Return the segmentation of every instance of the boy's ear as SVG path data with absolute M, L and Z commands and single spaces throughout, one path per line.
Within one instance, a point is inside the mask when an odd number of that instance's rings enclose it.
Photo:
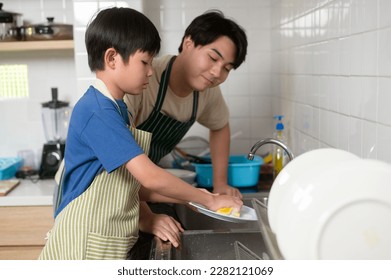
M 110 48 L 106 50 L 104 57 L 104 64 L 111 68 L 115 68 L 116 58 L 117 54 L 118 54 L 116 50 L 114 48 Z

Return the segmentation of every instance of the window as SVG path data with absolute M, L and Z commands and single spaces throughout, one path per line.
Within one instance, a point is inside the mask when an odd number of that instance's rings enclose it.
M 0 65 L 0 99 L 23 98 L 29 97 L 28 84 L 28 70 L 27 65 Z

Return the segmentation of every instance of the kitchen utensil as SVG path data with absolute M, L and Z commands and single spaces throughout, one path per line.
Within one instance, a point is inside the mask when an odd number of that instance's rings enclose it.
M 203 151 L 205 151 L 209 146 L 209 142 L 205 139 L 201 137 L 197 136 L 190 136 L 185 138 L 175 147 L 180 149 L 183 153 L 193 155 L 197 155 Z M 171 155 L 174 161 L 172 166 L 176 167 L 194 171 L 194 166 L 192 166 L 190 161 L 179 153 L 178 151 L 179 150 L 174 148 L 171 153 Z
M 207 157 L 205 157 L 205 158 L 189 154 L 184 151 L 180 148 L 179 147 L 175 147 L 174 150 L 174 152 L 178 152 L 182 158 L 183 157 L 186 160 L 192 163 L 201 163 L 199 164 L 206 163 L 211 163 L 211 159 Z
M 11 192 L 20 182 L 21 181 L 14 179 L 10 180 L 0 180 L 0 197 L 3 196 L 7 195 L 10 191 Z
M 214 211 L 212 211 L 199 204 L 193 202 L 189 202 L 189 204 L 197 209 L 197 211 L 203 214 L 211 217 L 217 219 L 229 222 L 239 223 L 243 223 L 251 221 L 255 221 L 257 220 L 257 216 L 255 211 L 253 208 L 243 205 L 240 212 L 240 216 L 239 217 L 228 215 L 221 214 Z
M 54 17 L 47 17 L 47 22 L 43 23 L 24 26 L 24 39 L 28 41 L 33 40 L 69 40 L 73 39 L 73 25 L 69 24 L 62 24 L 54 22 Z
M 286 202 L 283 202 L 285 199 L 289 201 L 293 196 L 296 191 L 301 185 L 301 181 L 312 175 L 327 169 L 337 163 L 347 160 L 358 159 L 357 156 L 347 151 L 333 148 L 322 148 L 306 152 L 295 158 L 284 167 L 274 181 L 269 194 L 268 207 L 268 217 L 271 230 L 276 234 L 278 231 L 277 226 L 280 215 L 280 208 Z
M 42 117 L 44 130 L 47 143 L 44 144 L 40 169 L 39 173 L 41 179 L 49 178 L 53 178 L 60 165 L 60 163 L 63 158 L 65 148 L 65 144 L 71 112 L 71 108 L 68 106 L 68 102 L 58 100 L 58 92 L 57 88 L 52 88 L 52 100 L 42 104 Z
M 18 18 L 22 15 L 20 14 L 6 11 L 2 9 L 4 3 L 0 3 L 0 41 L 13 41 L 17 39 L 14 35 L 12 31 L 13 29 L 17 27 L 18 22 Z
M 260 168 L 263 163 L 263 159 L 259 156 L 255 156 L 253 161 L 247 159 L 247 155 L 232 155 L 229 157 L 228 172 L 228 184 L 232 186 L 240 188 L 247 187 L 251 187 L 257 185 L 259 178 Z M 202 187 L 213 187 L 213 168 L 211 163 L 192 163 L 193 166 L 195 166 L 195 170 L 197 174 L 197 184 Z
M 58 88 L 52 88 L 52 100 L 42 104 L 42 117 L 45 135 L 47 142 L 64 142 L 66 138 L 68 128 L 71 109 L 68 102 L 58 100 Z
M 389 181 L 391 174 L 391 165 L 381 161 L 366 159 L 352 159 L 334 164 L 311 176 L 300 184 L 289 203 L 285 199 L 285 204 L 281 206 L 280 217 L 276 236 L 279 248 L 285 259 L 391 259 L 391 204 L 391 187 Z
M 19 157 L 23 159 L 23 163 L 20 169 L 25 171 L 32 170 L 36 169 L 35 158 L 33 150 L 21 150 L 17 152 L 18 157 Z

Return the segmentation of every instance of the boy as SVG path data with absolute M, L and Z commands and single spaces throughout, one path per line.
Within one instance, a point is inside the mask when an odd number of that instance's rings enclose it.
M 91 86 L 74 107 L 71 117 L 67 139 L 64 163 L 65 167 L 60 189 L 61 202 L 55 213 L 55 224 L 49 235 L 48 240 L 39 258 L 44 259 L 125 259 L 128 251 L 138 239 L 139 199 L 185 203 L 192 201 L 199 203 L 212 210 L 216 210 L 223 207 L 232 207 L 239 210 L 243 202 L 239 199 L 229 196 L 217 196 L 189 185 L 155 165 L 147 157 L 150 141 L 150 133 L 130 127 L 126 106 L 123 100 L 125 94 L 141 94 L 148 84 L 148 80 L 152 73 L 152 60 L 160 48 L 160 38 L 156 29 L 149 19 L 142 14 L 130 8 L 113 8 L 100 11 L 87 28 L 85 38 L 90 70 L 96 73 L 97 80 L 94 86 Z

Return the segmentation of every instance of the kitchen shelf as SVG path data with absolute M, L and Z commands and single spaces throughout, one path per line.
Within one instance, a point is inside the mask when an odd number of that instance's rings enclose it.
M 52 50 L 74 50 L 74 40 L 48 40 L 46 41 L 28 41 L 6 42 L 0 42 L 0 52 L 6 52 L 25 51 L 29 51 Z

